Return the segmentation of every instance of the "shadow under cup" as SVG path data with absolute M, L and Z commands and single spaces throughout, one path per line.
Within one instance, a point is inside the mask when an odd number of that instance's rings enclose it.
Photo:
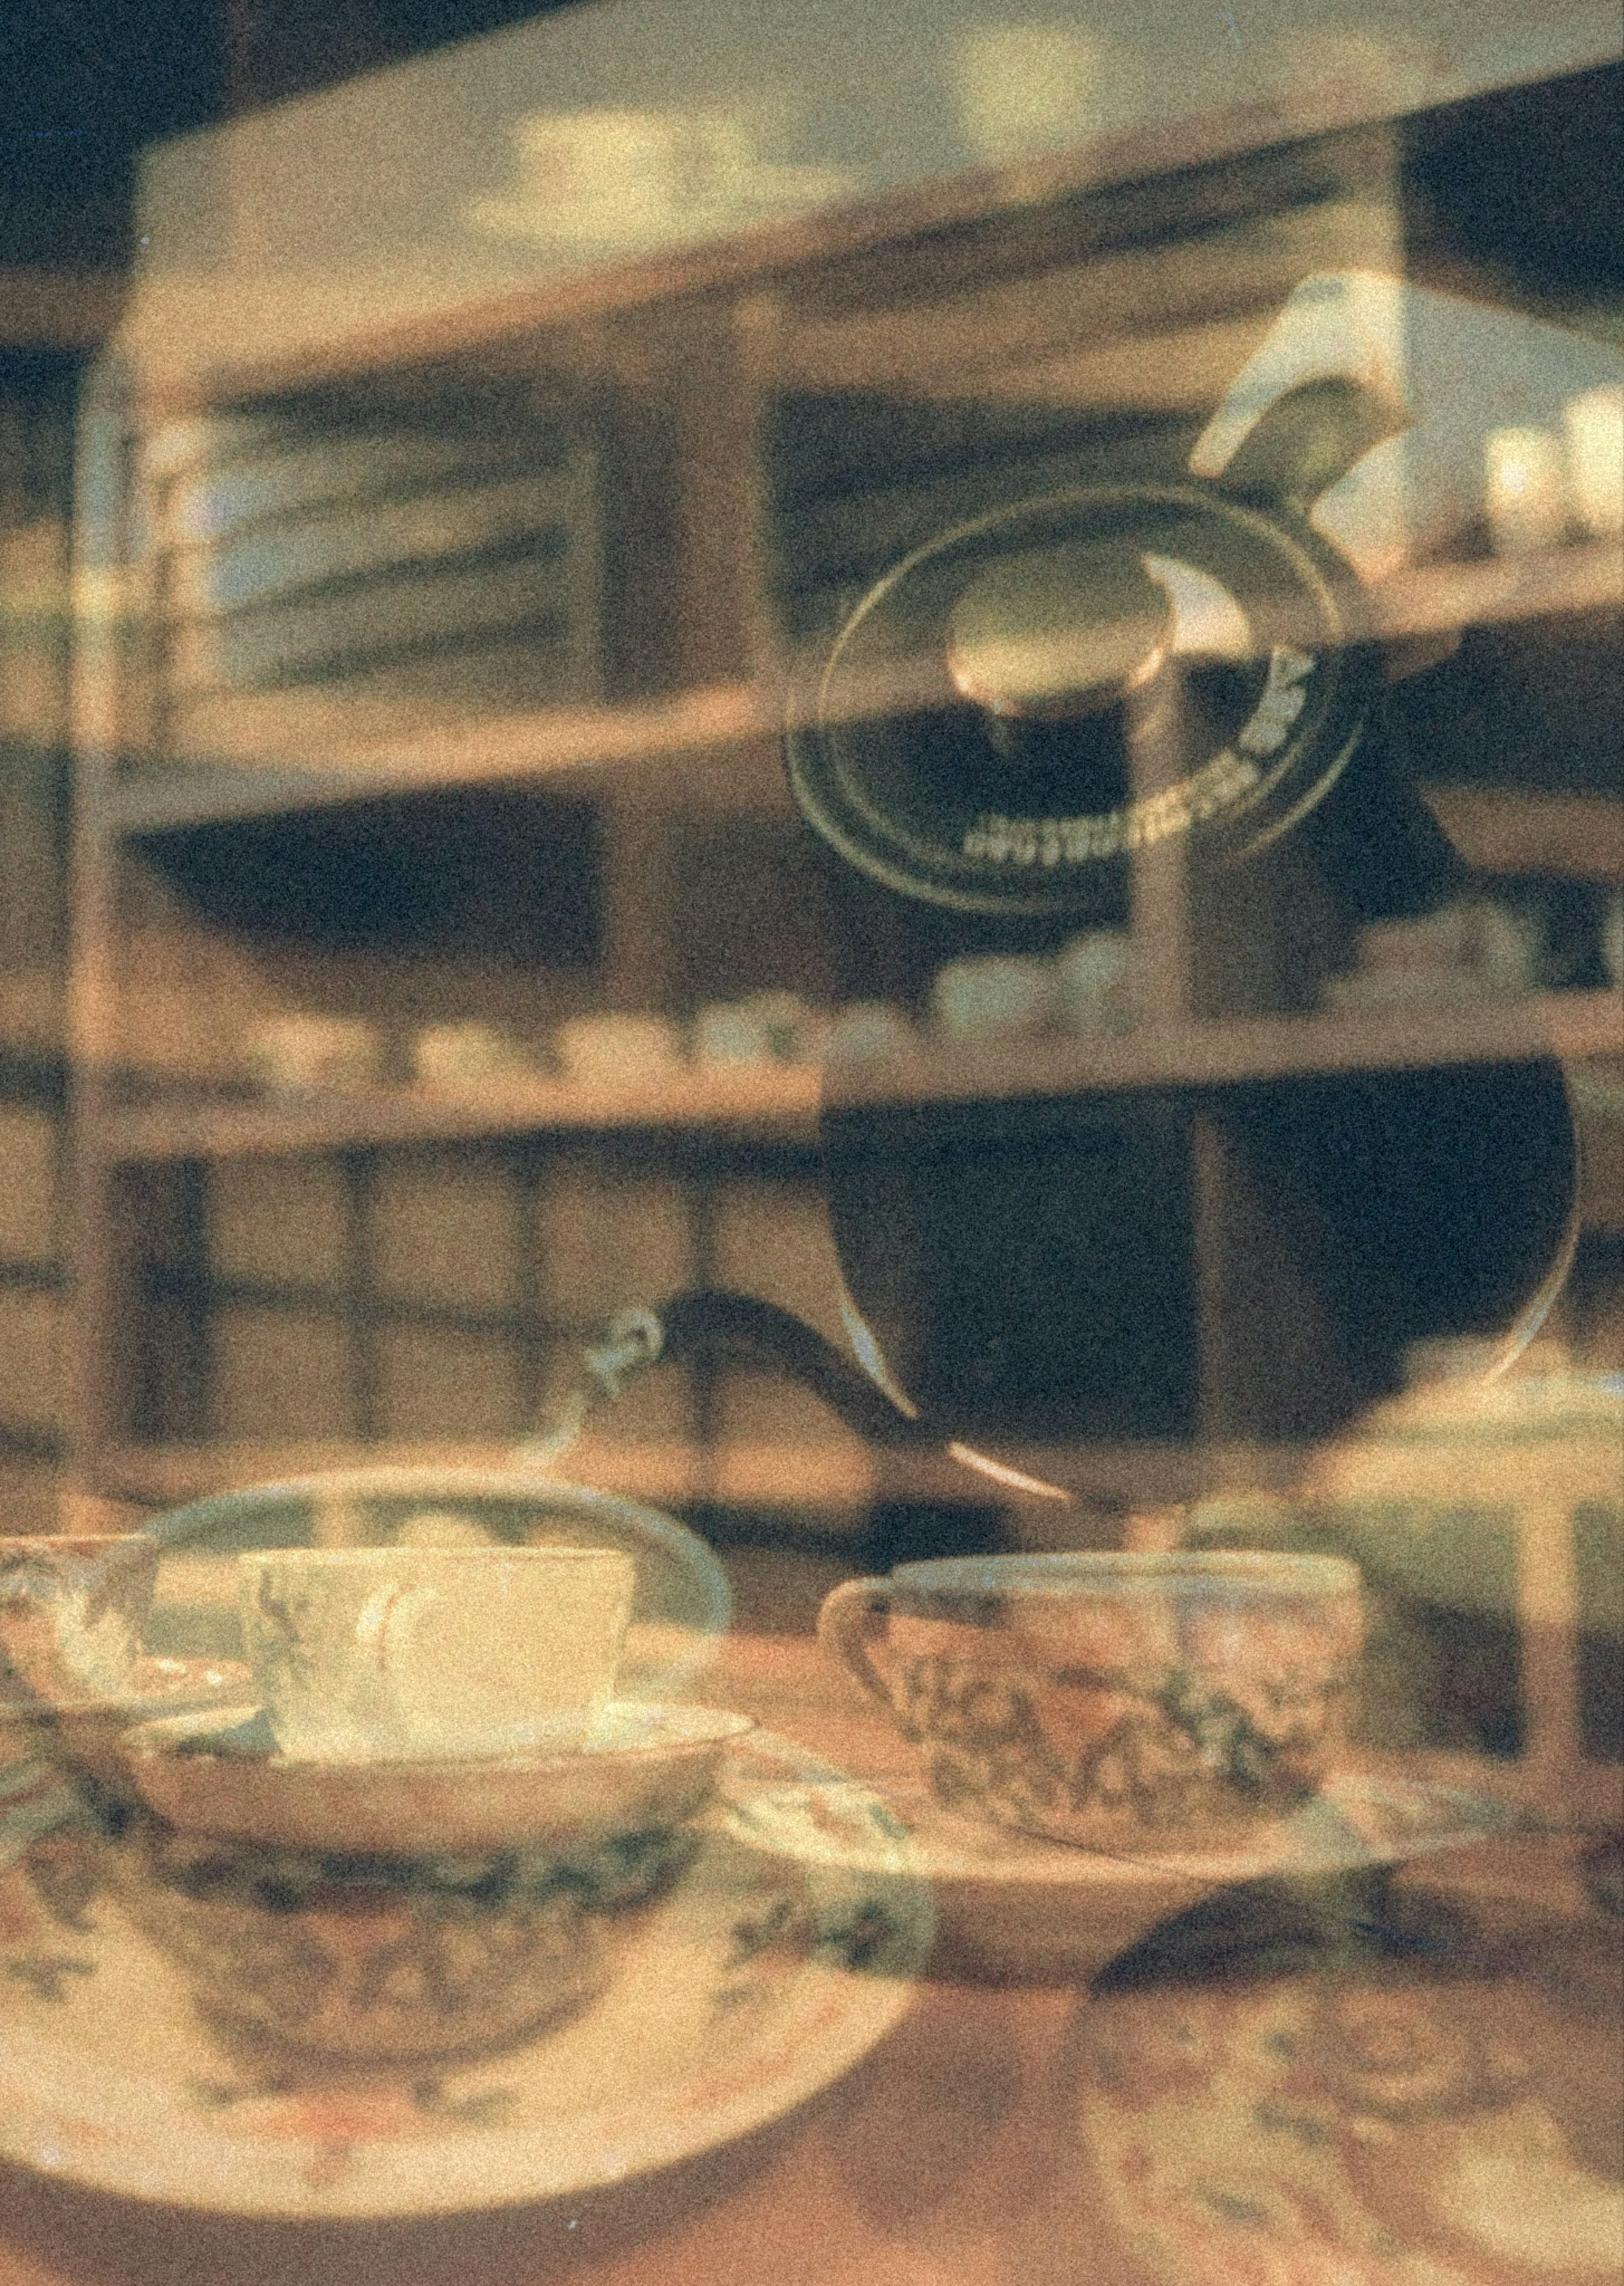
M 1357 1567 L 1338 1558 L 1226 1553 L 984 1557 L 902 1565 L 886 1580 L 847 1582 L 826 1599 L 818 1625 L 824 1645 L 878 1699 L 922 1754 L 942 1805 L 1005 1826 L 1097 1849 L 1179 1850 L 1231 1847 L 1250 1829 L 1293 1812 L 1316 1793 L 1344 1751 L 1362 1637 L 1361 1586 Z

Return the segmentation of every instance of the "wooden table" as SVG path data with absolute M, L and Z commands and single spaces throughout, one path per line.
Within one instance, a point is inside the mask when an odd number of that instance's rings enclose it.
M 845 2079 L 773 2126 L 698 2160 L 580 2200 L 439 2219 L 376 2223 L 263 2222 L 148 2207 L 0 2167 L 0 2286 L 524 2286 L 555 2279 L 590 2286 L 1145 2286 L 1145 2274 L 1116 2249 L 1090 2195 L 1065 2081 L 1079 1996 L 1065 1987 L 927 1981 L 900 2025 Z M 858 1774 L 879 1779 L 906 1763 L 907 1748 L 820 1669 L 814 1646 L 796 1638 L 736 1637 L 706 1692 L 801 1738 Z M 1551 1871 L 1530 1872 L 1490 1854 L 1478 1869 L 1478 1885 L 1513 1896 Z M 1357 2286 L 1388 2286 L 1384 2272 L 1359 2270 Z

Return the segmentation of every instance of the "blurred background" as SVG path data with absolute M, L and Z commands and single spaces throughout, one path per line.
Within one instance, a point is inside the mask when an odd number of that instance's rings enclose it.
M 1289 1229 L 1180 1096 L 1159 1159 L 1126 1127 L 1060 1169 L 1108 1285 L 1135 1247 L 1164 1249 L 1155 1340 L 1115 1345 L 1118 1376 L 1072 1454 L 1068 1508 L 927 1454 L 889 1454 L 767 1360 L 708 1352 L 660 1368 L 593 1417 L 569 1469 L 676 1509 L 724 1549 L 749 1620 L 803 1628 L 824 1588 L 853 1570 L 951 1548 L 1281 1535 L 1355 1549 L 1386 1596 L 1387 1742 L 1512 1762 L 1531 1753 L 1530 1690 L 1554 1692 L 1559 1755 L 1617 1763 L 1614 1415 L 1624 1345 L 1619 988 L 1618 587 L 1574 402 L 1605 382 L 1624 331 L 1624 265 L 1610 221 L 1620 162 L 1620 66 L 1582 9 L 1541 21 L 1153 9 L 1136 28 L 955 6 L 933 49 L 907 12 L 530 9 L 463 0 L 25 0 L 0 23 L 0 1477 L 16 1531 L 55 1519 L 65 1486 L 123 1516 L 293 1466 L 388 1453 L 500 1455 L 549 1424 L 583 1351 L 619 1309 L 720 1286 L 796 1312 L 850 1358 L 851 1244 L 837 1256 L 816 1124 L 818 1061 L 835 1028 L 950 1092 L 1084 1101 L 1094 1064 L 1146 1096 L 1210 1084 L 1200 1061 L 1134 1064 L 1133 1029 L 1201 1017 L 1341 1024 L 1368 1069 L 1521 1066 L 1559 1040 L 1586 1147 L 1571 1249 L 1541 1238 L 1559 1289 L 1520 1370 L 1480 1403 L 1486 1324 L 1342 1313 L 1313 1283 L 1314 1231 Z M 778 753 L 784 677 L 911 548 L 1044 488 L 1179 469 L 1306 278 L 1373 270 L 1477 312 L 1466 348 L 1403 317 L 1404 356 L 1461 415 L 1449 516 L 1388 547 L 1374 489 L 1339 493 L 1336 536 L 1390 598 L 1388 763 L 1454 852 L 1447 895 L 1349 907 L 1315 935 L 1289 880 L 1158 936 L 1153 884 L 1051 926 L 961 926 L 834 863 L 791 799 Z M 1533 1547 L 1558 1549 L 1564 1653 L 1542 1667 L 1522 1638 Z M 79 691 L 68 586 L 79 453 Z M 1541 357 L 1566 378 L 1527 427 Z M 68 865 L 75 776 L 85 792 L 76 887 Z M 1440 1284 L 1421 1235 L 1412 1287 Z

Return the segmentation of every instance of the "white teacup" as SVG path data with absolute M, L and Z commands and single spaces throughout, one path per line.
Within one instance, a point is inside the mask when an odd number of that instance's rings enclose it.
M 298 1548 L 252 1550 L 238 1557 L 245 1644 L 264 1707 L 281 1753 L 295 1759 L 353 1761 L 474 1759 L 567 1748 L 581 1741 L 611 1698 L 629 1617 L 636 1567 L 625 1552 L 596 1547 L 391 1547 L 329 1549 Z

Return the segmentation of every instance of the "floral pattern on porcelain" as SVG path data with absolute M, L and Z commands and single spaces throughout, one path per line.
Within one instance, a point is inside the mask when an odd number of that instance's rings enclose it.
M 336 1860 L 173 1833 L 145 1820 L 114 1853 L 114 1891 L 131 1920 L 183 1967 L 201 2014 L 238 2039 L 359 2061 L 405 2061 L 485 2051 L 520 2038 L 595 1997 L 604 1974 L 601 1944 L 578 1884 L 556 1864 L 515 1858 L 478 1863 Z
M 1357 1612 L 1318 1609 L 1236 1620 L 1219 1604 L 1177 1628 L 1164 1609 L 1100 1615 L 1098 1624 L 1047 1643 L 1043 1612 L 1009 1612 L 1005 1625 L 972 1624 L 894 1613 L 882 1658 L 901 1727 L 924 1754 L 934 1789 L 942 1804 L 1023 1831 L 1106 1849 L 1149 1841 L 1182 1848 L 1247 1825 L 1289 1815 L 1318 1792 L 1344 1744 L 1358 1648 Z

